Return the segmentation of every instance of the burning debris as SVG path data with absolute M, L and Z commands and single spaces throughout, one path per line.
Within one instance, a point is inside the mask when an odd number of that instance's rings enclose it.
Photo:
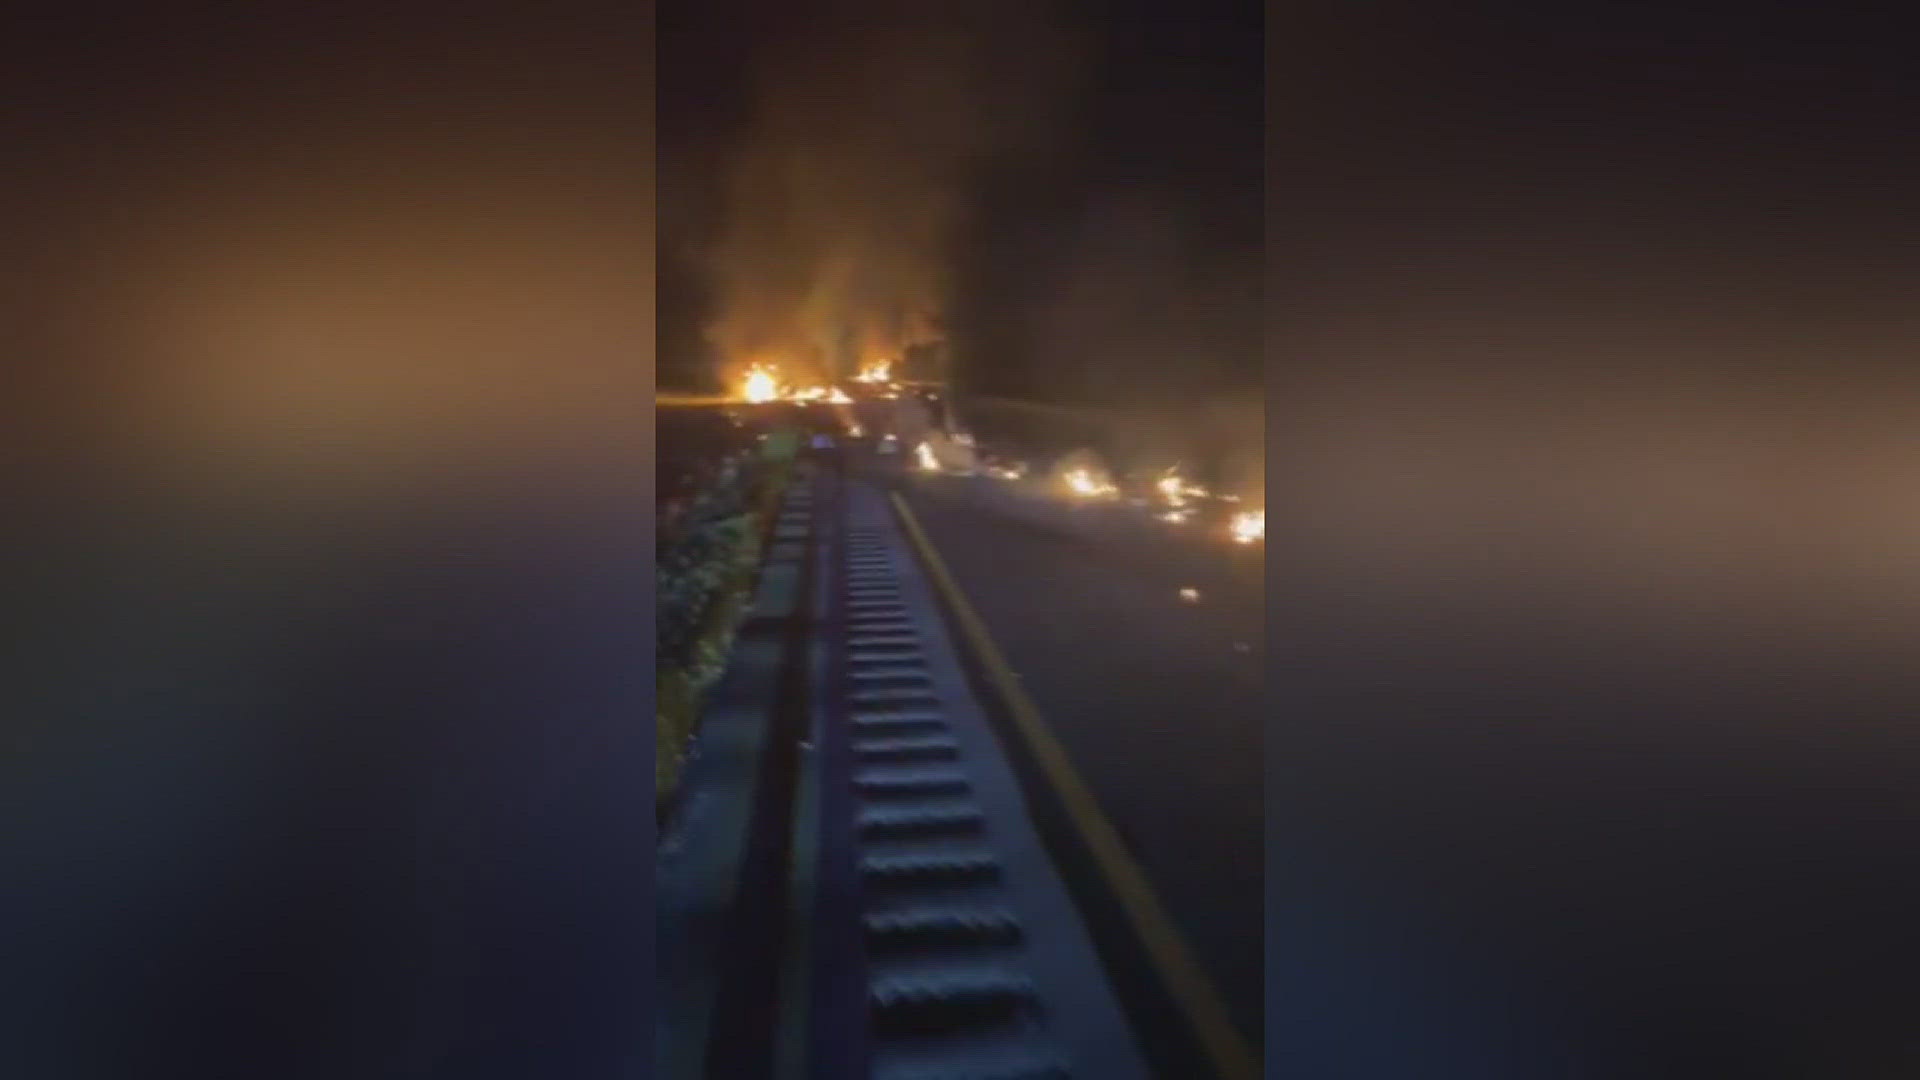
M 940 463 L 931 446 L 928 442 L 922 441 L 916 448 L 915 453 L 918 467 L 924 472 L 937 472 L 941 471 Z
M 1109 481 L 1095 475 L 1092 470 L 1085 468 L 1075 468 L 1067 470 L 1062 479 L 1070 492 L 1077 497 L 1086 498 L 1108 498 L 1118 494 L 1118 489 Z
M 1234 515 L 1229 527 L 1232 538 L 1238 543 L 1249 544 L 1264 540 L 1265 510 L 1240 511 Z
M 741 382 L 740 399 L 751 404 L 782 402 L 804 405 L 819 403 L 851 405 L 854 399 L 838 386 L 817 385 L 794 387 L 783 383 L 775 366 L 757 362 L 749 368 Z
M 1206 498 L 1210 495 L 1207 490 L 1190 482 L 1179 474 L 1179 466 L 1177 465 L 1165 472 L 1155 485 L 1160 497 L 1174 510 L 1182 510 L 1193 500 Z
M 1082 500 L 1109 499 L 1118 497 L 1120 492 L 1105 467 L 1093 453 L 1082 450 L 1069 455 L 1056 465 L 1054 472 L 1058 482 L 1070 497 Z

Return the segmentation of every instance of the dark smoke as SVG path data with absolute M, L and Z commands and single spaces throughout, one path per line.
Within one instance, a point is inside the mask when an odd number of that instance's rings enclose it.
M 1074 75 L 1075 42 L 1025 5 L 1006 5 L 1004 10 L 974 13 L 963 25 L 889 25 L 890 11 L 851 12 L 779 38 L 757 61 L 749 130 L 730 163 L 724 232 L 710 254 L 718 289 L 718 313 L 708 333 L 724 365 L 769 362 L 813 378 L 846 375 L 861 362 L 898 358 L 907 347 L 936 340 L 950 299 L 954 237 L 967 212 L 970 183 L 996 156 L 1019 152 L 1052 128 Z

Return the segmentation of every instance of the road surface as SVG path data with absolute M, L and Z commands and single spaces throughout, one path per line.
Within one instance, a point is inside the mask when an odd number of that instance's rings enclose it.
M 1261 552 L 1157 522 L 1128 506 L 1069 506 L 988 477 L 914 476 L 901 487 L 919 521 L 1151 882 L 1247 1039 L 1258 1045 L 1262 1030 L 1263 930 L 1263 722 L 1264 598 Z

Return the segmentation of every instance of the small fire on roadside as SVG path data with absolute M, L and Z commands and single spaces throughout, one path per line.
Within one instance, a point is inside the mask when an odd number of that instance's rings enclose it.
M 1158 492 L 1168 505 L 1176 510 L 1185 507 L 1189 500 L 1207 497 L 1208 493 L 1204 488 L 1190 483 L 1178 473 L 1176 466 L 1161 477 L 1156 485 Z
M 929 443 L 922 441 L 916 448 L 916 456 L 919 468 L 927 472 L 936 472 L 940 470 L 940 464 Z
M 1069 491 L 1076 496 L 1083 498 L 1102 498 L 1111 497 L 1118 494 L 1118 489 L 1111 483 L 1094 475 L 1088 468 L 1073 468 L 1065 473 L 1063 479 Z
M 1230 534 L 1237 543 L 1248 544 L 1264 540 L 1265 510 L 1240 511 L 1235 514 L 1230 524 Z

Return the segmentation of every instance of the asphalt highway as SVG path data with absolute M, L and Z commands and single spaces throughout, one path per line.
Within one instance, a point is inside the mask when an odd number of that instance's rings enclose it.
M 1263 721 L 1264 603 L 1262 549 L 1233 544 L 1215 526 L 1162 524 L 1144 510 L 1126 505 L 1071 505 L 1027 485 L 989 477 L 904 475 L 902 489 L 927 533 L 1142 869 L 1246 1037 L 1257 1045 L 1261 1037 L 1263 962 Z

